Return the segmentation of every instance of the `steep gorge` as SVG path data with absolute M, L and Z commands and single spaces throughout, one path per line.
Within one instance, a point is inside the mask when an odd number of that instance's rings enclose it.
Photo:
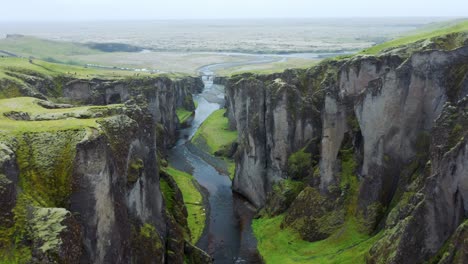
M 49 263 L 183 263 L 184 259 L 192 263 L 205 263 L 211 259 L 199 249 L 191 245 L 187 222 L 181 218 L 188 217 L 181 196 L 178 202 L 182 204 L 182 215 L 175 216 L 167 208 L 160 190 L 160 178 L 161 162 L 167 147 L 173 144 L 177 138 L 176 131 L 180 124 L 175 109 L 195 110 L 192 95 L 204 87 L 200 79 L 188 77 L 172 80 L 166 77 L 137 78 L 118 80 L 68 80 L 29 73 L 19 76 L 27 80 L 17 89 L 25 95 L 88 106 L 78 107 L 67 104 L 58 104 L 28 97 L 22 97 L 2 100 L 0 173 L 1 179 L 1 235 L 2 261 L 8 263 L 42 262 Z
M 369 263 L 419 263 L 435 257 L 451 235 L 456 233 L 451 252 L 440 253 L 442 263 L 462 262 L 467 260 L 461 248 L 467 247 L 459 236 L 463 233 L 467 209 L 466 205 L 467 163 L 466 154 L 468 82 L 468 48 L 465 34 L 455 34 L 386 51 L 376 55 L 359 55 L 348 58 L 327 60 L 307 70 L 288 70 L 281 74 L 263 75 L 244 74 L 230 78 L 226 85 L 227 110 L 231 128 L 239 131 L 236 167 L 233 189 L 247 198 L 261 210 L 261 219 L 282 216 L 280 229 L 293 229 L 306 241 L 320 241 L 356 226 L 359 234 L 370 236 L 374 241 L 362 256 Z M 265 254 L 283 250 L 278 247 L 266 248 L 274 243 L 265 242 L 264 252 L 260 241 L 260 253 Z M 448 45 L 454 37 L 459 45 Z M 267 261 L 275 258 L 264 254 Z

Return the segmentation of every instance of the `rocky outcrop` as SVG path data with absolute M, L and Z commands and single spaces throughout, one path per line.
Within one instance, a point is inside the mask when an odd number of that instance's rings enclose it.
M 14 215 L 12 211 L 16 204 L 17 195 L 17 191 L 16 186 L 18 183 L 19 170 L 17 166 L 15 161 L 16 157 L 12 149 L 8 146 L 0 142 L 0 205 L 2 209 L 0 213 L 0 226 L 8 228 L 14 226 Z
M 185 77 L 171 78 L 162 76 L 120 79 L 75 79 L 72 75 L 52 77 L 41 73 L 18 68 L 13 68 L 5 73 L 16 79 L 0 79 L 0 84 L 2 88 L 0 92 L 0 98 L 4 97 L 8 98 L 22 96 L 34 97 L 45 100 L 50 99 L 56 99 L 65 100 L 75 104 L 98 105 L 118 104 L 139 97 L 144 97 L 148 102 L 149 109 L 153 117 L 153 122 L 161 124 L 160 135 L 161 142 L 167 148 L 176 141 L 176 131 L 179 127 L 179 121 L 176 114 L 176 108 L 183 108 L 191 112 L 195 108 L 191 94 L 200 93 L 203 89 L 204 85 L 200 77 Z M 51 107 L 65 107 L 66 104 L 51 104 Z
M 110 104 L 121 103 L 139 96 L 145 98 L 148 102 L 148 108 L 153 117 L 153 121 L 162 125 L 163 130 L 159 135 L 165 138 L 163 142 L 166 148 L 175 143 L 176 137 L 176 131 L 179 127 L 179 121 L 176 114 L 176 108 L 184 108 L 190 111 L 195 109 L 192 97 L 192 93 L 199 93 L 204 88 L 203 83 L 200 78 L 187 77 L 175 80 L 165 77 L 156 77 L 154 78 L 139 78 L 127 80 L 108 81 L 95 79 L 91 80 L 74 80 L 65 84 L 63 88 L 63 97 L 87 104 L 103 105 Z
M 200 78 L 188 77 L 173 79 L 160 76 L 155 77 L 106 80 L 97 79 L 82 80 L 64 76 L 52 77 L 36 72 L 12 67 L 7 73 L 11 78 L 0 79 L 0 98 L 12 98 L 20 96 L 32 96 L 43 100 L 32 100 L 39 106 L 57 111 L 34 112 L 29 109 L 3 112 L 2 116 L 13 122 L 28 122 L 31 127 L 38 125 L 36 121 L 48 121 L 59 126 L 64 119 L 77 124 L 76 129 L 44 128 L 39 132 L 19 131 L 0 135 L 0 204 L 2 208 L 0 215 L 0 246 L 9 253 L 1 257 L 2 261 L 29 261 L 45 263 L 184 263 L 184 253 L 192 263 L 210 263 L 211 259 L 204 261 L 205 253 L 196 247 L 187 244 L 187 214 L 175 216 L 167 209 L 159 187 L 159 155 L 175 142 L 179 122 L 175 109 L 195 110 L 192 93 L 200 93 L 204 86 Z M 72 104 L 97 105 L 76 110 Z M 62 104 L 50 102 L 46 98 L 72 103 Z
M 229 118 L 231 128 L 239 131 L 236 174 L 233 185 L 233 189 L 246 197 L 257 206 L 262 206 L 265 202 L 266 194 L 270 192 L 274 183 L 287 177 L 287 166 L 289 155 L 321 135 L 321 124 L 317 107 L 322 99 L 323 92 L 318 89 L 306 90 L 302 86 L 306 80 L 308 73 L 300 71 L 287 71 L 282 74 L 267 76 L 261 76 L 257 79 L 250 75 L 243 75 L 230 79 L 226 87 L 227 107 L 227 114 Z M 325 66 L 321 71 L 327 71 Z
M 246 197 L 259 207 L 273 203 L 266 200 L 278 180 L 289 178 L 298 178 L 308 185 L 288 208 L 282 225 L 297 229 L 306 240 L 313 241 L 324 239 L 335 231 L 350 218 L 357 219 L 362 232 L 372 234 L 382 229 L 383 235 L 369 252 L 368 263 L 418 263 L 428 260 L 437 253 L 466 217 L 467 183 L 466 122 L 468 121 L 466 99 L 468 92 L 468 45 L 450 50 L 413 50 L 400 54 L 394 51 L 376 56 L 355 56 L 351 58 L 326 61 L 308 70 L 287 71 L 281 74 L 233 76 L 228 82 L 226 89 L 228 115 L 231 127 L 239 131 L 236 174 L 233 189 Z M 306 168 L 297 162 L 304 160 L 306 156 Z M 298 152 L 306 153 L 298 158 L 293 155 Z

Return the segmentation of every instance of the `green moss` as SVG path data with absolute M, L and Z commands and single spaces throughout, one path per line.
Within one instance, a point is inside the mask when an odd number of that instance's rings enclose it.
M 160 179 L 160 189 L 164 198 L 165 204 L 166 204 L 166 208 L 171 212 L 173 211 L 174 207 L 174 191 L 166 180 L 162 179 Z
M 144 168 L 144 164 L 143 160 L 139 159 L 136 159 L 130 163 L 127 176 L 127 181 L 130 183 L 134 183 L 138 180 L 141 175 Z
M 288 179 L 277 182 L 273 187 L 272 190 L 269 194 L 265 205 L 260 214 L 267 217 L 274 216 L 282 213 L 288 209 L 294 200 L 304 188 L 304 184 L 299 181 L 295 181 Z
M 428 39 L 432 39 L 437 45 L 437 39 L 442 36 L 458 32 L 468 32 L 468 21 L 465 20 L 461 22 L 454 25 L 450 25 L 436 30 L 432 30 L 425 32 L 404 37 L 383 43 L 372 47 L 361 52 L 363 54 L 377 54 L 384 51 L 403 46 L 412 44 L 416 42 Z M 447 49 L 451 49 L 456 48 L 452 45 L 448 45 Z M 440 44 L 438 48 L 443 48 Z
M 185 124 L 187 122 L 189 118 L 193 116 L 194 112 L 193 111 L 189 111 L 183 108 L 177 108 L 176 113 L 178 117 L 179 121 L 181 124 Z
M 72 190 L 72 172 L 78 143 L 94 134 L 99 127 L 95 118 L 85 119 L 85 113 L 94 111 L 94 107 L 82 107 L 62 109 L 47 109 L 40 106 L 35 98 L 20 97 L 0 100 L 0 140 L 7 142 L 13 146 L 20 173 L 19 177 L 17 202 L 13 210 L 14 218 L 13 227 L 0 227 L 0 263 L 27 263 L 31 257 L 30 245 L 34 240 L 35 244 L 39 243 L 40 250 L 48 253 L 54 251 L 60 243 L 56 236 L 61 230 L 61 220 L 65 213 L 62 209 L 45 209 L 49 208 L 67 208 Z M 56 118 L 48 121 L 19 121 L 8 118 L 3 114 L 10 111 L 25 112 L 32 116 L 45 115 Z M 67 114 L 79 115 L 83 118 L 73 118 Z
M 34 133 L 26 133 L 18 138 L 17 160 L 20 172 L 20 185 L 23 191 L 35 200 L 40 205 L 46 207 L 66 207 L 71 190 L 71 177 L 76 150 L 76 146 L 85 136 L 85 130 L 69 130 L 65 131 Z
M 13 78 L 11 78 L 5 75 L 3 78 L 0 74 L 0 78 L 2 78 L 2 80 L 0 80 L 0 99 L 19 97 L 22 95 L 20 89 L 21 83 Z
M 468 75 L 468 65 L 465 61 L 455 65 L 451 65 L 447 70 L 445 74 L 446 78 L 446 86 L 451 88 L 447 90 L 447 94 L 449 98 L 452 102 L 456 102 L 458 99 L 464 83 Z
M 309 241 L 315 241 L 324 239 L 330 236 L 335 231 L 341 227 L 345 220 L 345 213 L 342 207 L 336 204 L 336 202 L 322 194 L 315 188 L 307 186 L 296 198 L 288 210 L 284 219 L 283 226 L 292 228 L 300 233 L 302 239 Z
M 353 148 L 349 149 L 343 149 L 340 151 L 341 161 L 340 187 L 345 196 L 345 205 L 347 209 L 347 214 L 350 218 L 355 215 L 357 207 L 358 194 L 359 182 L 356 173 L 357 164 L 353 152 Z
M 43 253 L 56 254 L 58 253 L 58 249 L 62 242 L 59 236 L 62 231 L 67 227 L 62 223 L 70 213 L 66 209 L 62 208 L 39 208 L 37 207 L 32 210 L 32 218 L 28 221 L 31 228 L 31 232 L 33 239 L 40 245 L 39 248 Z
M 347 118 L 347 123 L 349 127 L 354 131 L 352 132 L 356 132 L 360 131 L 360 126 L 358 121 L 355 115 L 353 114 L 354 115 L 349 115 Z
M 304 152 L 304 150 L 300 150 L 300 151 L 294 153 L 289 156 L 288 161 L 288 173 L 289 177 L 296 179 L 301 179 L 308 176 L 311 172 L 312 169 L 315 164 L 312 163 L 312 155 L 309 153 Z
M 315 242 L 308 242 L 301 239 L 299 233 L 293 229 L 289 228 L 281 228 L 284 216 L 279 216 L 269 219 L 261 218 L 253 221 L 253 229 L 258 242 L 258 248 L 263 258 L 267 264 L 274 263 L 282 264 L 295 263 L 348 263 L 352 264 L 365 263 L 365 256 L 374 242 L 380 237 L 378 236 L 371 237 L 359 232 L 358 225 L 355 221 L 351 220 L 346 222 L 343 227 L 324 240 Z
M 163 252 L 164 246 L 163 242 L 156 229 L 151 223 L 145 223 L 139 227 L 132 226 L 132 238 L 133 250 L 135 250 L 135 255 L 140 262 L 145 263 L 149 263 L 154 260 L 154 256 L 162 256 Z
M 206 214 L 205 209 L 203 205 L 203 199 L 202 195 L 195 185 L 195 180 L 192 175 L 183 172 L 175 169 L 171 167 L 162 169 L 173 178 L 182 193 L 185 205 L 187 209 L 188 215 L 187 220 L 191 235 L 191 242 L 196 243 L 201 236 L 205 226 Z M 174 196 L 174 191 L 170 188 L 168 183 L 164 183 L 164 181 L 161 181 L 161 189 L 165 197 Z M 172 207 L 170 199 L 168 207 Z
M 451 147 L 455 146 L 461 139 L 463 136 L 463 129 L 462 125 L 456 123 L 449 135 L 448 142 L 448 146 Z
M 0 263 L 28 263 L 32 257 L 31 250 L 27 244 L 31 237 L 28 226 L 28 208 L 32 202 L 23 194 L 20 194 L 17 200 L 16 206 L 13 210 L 14 216 L 14 225 L 8 228 L 3 226 L 0 227 Z

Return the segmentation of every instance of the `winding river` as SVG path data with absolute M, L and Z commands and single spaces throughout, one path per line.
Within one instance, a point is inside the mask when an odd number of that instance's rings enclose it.
M 209 208 L 207 218 L 207 225 L 202 236 L 196 245 L 210 254 L 214 259 L 214 263 L 219 264 L 242 263 L 262 263 L 256 248 L 256 241 L 251 228 L 251 222 L 255 212 L 254 208 L 242 197 L 232 192 L 231 187 L 231 181 L 228 176 L 220 173 L 200 156 L 193 145 L 189 141 L 203 122 L 210 114 L 224 106 L 224 86 L 213 84 L 214 75 L 210 68 L 215 65 L 211 65 L 199 70 L 202 74 L 205 87 L 203 92 L 193 98 L 199 103 L 191 127 L 180 131 L 179 139 L 175 147 L 169 151 L 169 163 L 177 169 L 191 173 L 201 186 L 205 189 Z

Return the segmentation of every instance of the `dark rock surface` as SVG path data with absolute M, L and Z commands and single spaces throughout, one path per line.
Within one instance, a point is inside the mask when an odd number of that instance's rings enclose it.
M 314 241 L 326 238 L 351 216 L 358 219 L 361 231 L 371 234 L 382 231 L 384 235 L 373 246 L 368 257 L 368 263 L 420 263 L 434 257 L 468 215 L 467 141 L 468 49 L 467 45 L 451 50 L 407 49 L 401 54 L 396 51 L 375 56 L 355 56 L 351 58 L 325 61 L 308 70 L 288 70 L 281 74 L 263 75 L 242 74 L 229 78 L 226 89 L 228 115 L 231 127 L 239 131 L 239 146 L 235 156 L 237 165 L 233 189 L 249 199 L 258 207 L 275 212 L 281 199 L 274 195 L 273 187 L 279 181 L 289 178 L 299 179 L 310 186 L 300 193 L 287 210 L 283 225 L 297 229 L 306 240 Z M 297 151 L 304 151 L 310 159 L 309 168 L 301 169 L 303 176 L 289 175 L 288 160 Z M 453 248 L 463 249 L 463 244 L 457 242 Z M 320 149 L 319 156 L 314 149 Z

